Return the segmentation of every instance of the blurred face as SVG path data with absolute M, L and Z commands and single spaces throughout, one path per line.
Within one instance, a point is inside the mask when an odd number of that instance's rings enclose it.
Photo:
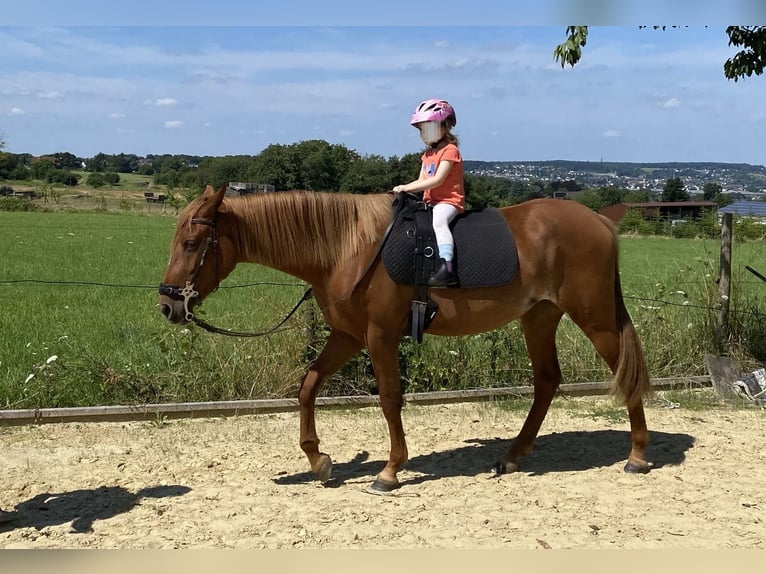
M 430 122 L 422 122 L 417 125 L 420 132 L 420 136 L 422 140 L 427 146 L 435 143 L 441 139 L 446 131 L 446 128 L 439 122 L 432 121 Z

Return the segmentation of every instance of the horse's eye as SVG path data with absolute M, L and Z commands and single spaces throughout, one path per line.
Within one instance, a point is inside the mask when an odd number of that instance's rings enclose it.
M 197 246 L 197 241 L 195 240 L 185 240 L 183 244 L 184 249 L 190 251 L 196 250 Z

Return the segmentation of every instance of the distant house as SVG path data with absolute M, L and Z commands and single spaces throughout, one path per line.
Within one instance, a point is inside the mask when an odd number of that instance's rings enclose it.
M 617 204 L 600 209 L 599 213 L 605 216 L 617 224 L 624 216 L 627 211 L 631 209 L 637 209 L 641 211 L 644 218 L 656 218 L 665 219 L 670 221 L 692 219 L 699 217 L 704 210 L 717 209 L 718 203 L 711 201 L 685 201 L 683 202 L 655 202 L 623 203 Z
M 226 191 L 226 195 L 232 195 L 236 196 L 259 193 L 269 193 L 275 191 L 275 186 L 270 184 L 262 184 L 246 182 L 229 182 Z
M 740 201 L 737 201 L 719 209 L 718 214 L 730 213 L 739 217 L 750 217 L 760 219 L 766 222 L 766 202 L 760 201 L 751 201 L 744 200 Z

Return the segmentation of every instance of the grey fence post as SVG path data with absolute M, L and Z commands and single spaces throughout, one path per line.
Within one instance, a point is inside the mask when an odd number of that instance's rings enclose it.
M 729 315 L 731 288 L 731 264 L 732 242 L 732 213 L 724 213 L 722 219 L 720 261 L 719 294 L 719 303 L 717 313 L 715 340 L 716 348 L 720 355 L 727 350 L 730 333 L 730 324 Z

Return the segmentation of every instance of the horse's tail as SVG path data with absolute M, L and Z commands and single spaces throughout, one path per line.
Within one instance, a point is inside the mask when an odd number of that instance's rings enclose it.
M 640 404 L 643 398 L 652 394 L 652 390 L 645 358 L 641 342 L 624 302 L 619 271 L 616 228 L 609 222 L 615 246 L 614 286 L 615 298 L 616 323 L 620 339 L 618 360 L 611 386 L 611 391 L 623 400 L 627 407 L 631 408 Z

